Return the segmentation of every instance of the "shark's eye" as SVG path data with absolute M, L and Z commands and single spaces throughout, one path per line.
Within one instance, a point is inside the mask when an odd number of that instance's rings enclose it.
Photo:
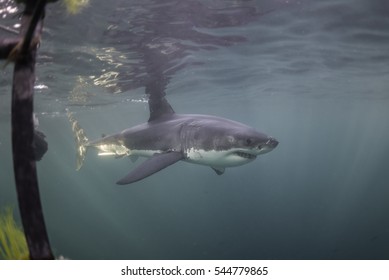
M 259 145 L 258 148 L 260 150 L 264 147 L 261 145 Z

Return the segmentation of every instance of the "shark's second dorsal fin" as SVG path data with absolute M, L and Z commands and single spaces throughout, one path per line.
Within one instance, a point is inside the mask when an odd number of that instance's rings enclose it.
M 150 113 L 150 117 L 148 121 L 153 121 L 165 115 L 172 115 L 175 113 L 171 106 L 168 102 L 164 96 L 150 96 L 149 100 L 148 101 Z

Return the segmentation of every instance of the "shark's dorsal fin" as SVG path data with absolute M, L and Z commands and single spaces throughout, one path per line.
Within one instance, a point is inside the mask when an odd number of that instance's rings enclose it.
M 150 113 L 150 117 L 148 121 L 150 122 L 167 115 L 172 115 L 175 113 L 171 106 L 168 102 L 164 96 L 153 96 L 151 95 L 148 101 Z

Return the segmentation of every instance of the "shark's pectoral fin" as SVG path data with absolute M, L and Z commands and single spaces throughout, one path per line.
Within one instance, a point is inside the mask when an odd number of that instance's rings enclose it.
M 212 169 L 217 173 L 215 174 L 220 175 L 224 174 L 225 170 L 225 168 L 223 167 L 212 167 Z
M 175 163 L 180 160 L 184 159 L 184 155 L 180 152 L 168 152 L 166 153 L 156 153 L 150 158 L 145 161 L 117 182 L 117 184 L 122 185 L 129 184 L 143 179 L 171 165 Z

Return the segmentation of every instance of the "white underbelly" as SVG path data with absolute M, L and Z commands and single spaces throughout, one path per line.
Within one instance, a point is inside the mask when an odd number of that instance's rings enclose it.
M 192 149 L 187 150 L 186 154 L 187 158 L 186 161 L 197 164 L 206 165 L 213 167 L 232 167 L 242 165 L 252 161 L 252 159 L 243 158 L 235 154 L 233 150 L 221 151 L 211 150 L 207 151 L 199 149 Z

